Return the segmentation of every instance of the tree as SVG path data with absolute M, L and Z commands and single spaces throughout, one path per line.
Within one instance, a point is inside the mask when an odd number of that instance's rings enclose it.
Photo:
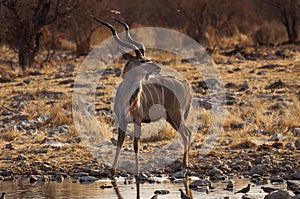
M 70 11 L 72 7 L 77 4 L 73 1 L 67 1 L 62 3 L 60 0 L 29 0 L 25 1 L 19 0 L 0 0 L 1 12 L 1 17 L 4 23 L 0 25 L 4 26 L 3 29 L 10 40 L 10 45 L 16 48 L 18 52 L 19 64 L 24 71 L 26 67 L 32 67 L 34 58 L 39 49 L 40 45 L 40 40 L 42 36 L 42 28 L 52 23 L 56 20 L 58 15 L 64 14 Z
M 265 0 L 267 1 L 262 1 L 266 5 L 262 7 L 264 11 L 267 16 L 272 18 L 275 16 L 284 26 L 287 33 L 288 39 L 287 43 L 296 43 L 298 38 L 298 32 L 300 16 L 300 1 L 298 0 L 284 0 L 286 1 L 278 0 Z M 261 5 L 260 1 L 257 5 Z
M 74 41 L 76 45 L 76 55 L 79 56 L 86 55 L 88 54 L 90 50 L 90 46 L 92 35 L 94 32 L 99 26 L 91 16 L 92 15 L 99 16 L 98 12 L 99 13 L 103 14 L 105 13 L 102 2 L 98 0 L 90 0 L 88 1 L 84 0 L 80 0 L 79 5 L 79 6 L 70 13 L 70 17 L 69 22 L 69 28 L 71 32 L 72 38 Z
M 240 14 L 240 6 L 241 2 L 232 0 L 221 0 L 223 1 L 217 0 L 187 0 L 189 1 L 180 2 L 178 5 L 179 12 L 186 18 L 187 23 L 187 33 L 191 36 L 198 41 L 202 41 L 205 40 L 205 34 L 209 25 L 219 31 L 231 26 L 232 22 L 237 19 Z

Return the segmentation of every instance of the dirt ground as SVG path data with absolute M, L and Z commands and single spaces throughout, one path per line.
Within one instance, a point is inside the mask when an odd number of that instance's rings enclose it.
M 188 62 L 170 54 L 162 54 L 158 57 L 156 51 L 148 51 L 149 58 L 154 60 L 160 64 L 167 64 L 181 73 L 190 83 L 201 107 L 200 112 L 201 119 L 192 144 L 190 154 L 191 166 L 190 175 L 209 175 L 216 178 L 233 175 L 249 175 L 258 174 L 264 176 L 276 176 L 283 177 L 299 171 L 300 165 L 300 77 L 300 46 L 281 46 L 279 47 L 255 47 L 217 50 L 211 55 L 220 73 L 220 77 L 226 91 L 226 99 L 222 106 L 226 111 L 226 117 L 215 146 L 208 154 L 202 155 L 201 148 L 211 121 L 210 116 L 211 112 L 212 98 L 203 79 Z M 72 115 L 72 97 L 74 90 L 73 86 L 79 68 L 85 57 L 78 58 L 67 52 L 58 52 L 43 67 L 29 68 L 24 72 L 16 66 L 16 53 L 2 46 L 0 69 L 0 94 L 1 98 L 0 109 L 0 178 L 5 179 L 12 179 L 17 175 L 45 174 L 80 175 L 105 175 L 109 165 L 103 165 L 101 160 L 97 159 L 82 140 L 82 135 L 76 130 Z M 112 145 L 117 137 L 115 133 L 116 125 L 112 113 L 112 105 L 115 86 L 121 80 L 120 73 L 124 61 L 118 60 L 105 70 L 105 78 L 99 80 L 94 108 L 98 119 L 103 123 L 102 129 L 107 137 L 112 138 L 107 140 Z M 142 154 L 164 145 L 174 138 L 177 133 L 168 126 L 149 138 L 142 139 Z M 170 173 L 177 172 L 179 168 L 176 162 L 155 172 Z M 132 137 L 128 136 L 124 148 L 126 150 L 132 150 Z

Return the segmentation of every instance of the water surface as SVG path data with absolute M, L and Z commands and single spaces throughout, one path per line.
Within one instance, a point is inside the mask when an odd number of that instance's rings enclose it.
M 23 199 L 27 198 L 50 199 L 50 198 L 57 199 L 82 198 L 91 199 L 95 198 L 102 199 L 119 199 L 123 198 L 125 199 L 138 198 L 138 190 L 141 199 L 150 198 L 154 195 L 154 191 L 157 190 L 164 189 L 170 191 L 170 193 L 166 195 L 159 195 L 159 198 L 163 199 L 172 198 L 180 198 L 180 193 L 177 189 L 182 188 L 186 193 L 186 188 L 188 182 L 180 181 L 177 183 L 171 183 L 167 181 L 160 183 L 149 184 L 151 183 L 137 184 L 133 181 L 132 184 L 124 184 L 124 179 L 119 179 L 114 183 L 108 179 L 106 180 L 100 180 L 96 182 L 88 184 L 73 183 L 73 180 L 65 180 L 60 183 L 55 182 L 30 184 L 28 180 L 8 181 L 0 181 L 0 192 L 6 191 L 7 195 L 6 199 Z M 194 199 L 214 199 L 221 198 L 228 196 L 232 199 L 240 199 L 243 194 L 237 194 L 224 190 L 226 186 L 225 183 L 218 182 L 213 184 L 216 188 L 213 192 L 205 193 L 206 192 L 190 191 Z M 266 194 L 261 190 L 260 186 L 255 186 L 253 185 L 249 193 L 250 194 L 259 198 L 263 198 Z M 250 182 L 245 179 L 235 179 L 234 191 L 238 190 L 246 186 Z M 113 187 L 111 188 L 101 189 L 100 185 L 108 185 Z M 279 185 L 269 185 L 275 187 L 284 188 L 284 184 Z

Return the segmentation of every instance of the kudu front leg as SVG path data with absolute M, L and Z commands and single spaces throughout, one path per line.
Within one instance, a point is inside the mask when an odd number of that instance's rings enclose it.
M 141 133 L 141 123 L 137 123 L 137 125 L 135 122 L 134 127 L 134 143 L 135 159 L 136 160 L 135 163 L 136 163 L 135 168 L 135 175 L 138 176 L 140 172 L 139 167 L 139 155 L 138 157 L 139 149 L 139 144 Z
M 123 143 L 124 143 L 127 126 L 127 123 L 123 123 L 119 125 L 118 130 L 118 138 L 116 152 L 113 164 L 111 169 L 111 173 L 112 177 L 114 174 L 115 176 L 116 168 L 120 154 Z

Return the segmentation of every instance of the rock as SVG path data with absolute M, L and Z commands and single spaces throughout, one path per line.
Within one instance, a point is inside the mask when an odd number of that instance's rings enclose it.
M 289 49 L 282 49 L 284 50 L 279 50 L 275 52 L 275 55 L 283 59 L 288 58 L 292 56 Z
M 64 72 L 60 72 L 56 74 L 55 75 L 56 80 L 57 79 L 65 77 L 65 73 Z
M 240 66 L 235 68 L 234 67 L 233 71 L 239 71 L 244 70 L 244 67 L 242 66 Z
M 29 182 L 31 183 L 35 183 L 35 182 L 39 181 L 39 177 L 35 175 L 31 175 L 29 178 Z
M 245 80 L 241 86 L 240 86 L 238 90 L 239 92 L 244 91 L 246 91 L 250 89 L 248 82 L 248 80 Z
M 59 174 L 55 176 L 55 180 L 58 182 L 62 182 L 64 180 L 64 176 L 61 174 Z
M 265 173 L 266 165 L 262 164 L 258 164 L 256 165 L 250 169 L 249 174 L 250 172 L 250 175 L 256 174 L 263 175 Z
M 300 127 L 297 127 L 292 130 L 292 131 L 294 135 L 295 136 L 300 137 Z
M 66 69 L 67 72 L 71 72 L 74 71 L 74 70 L 76 66 L 74 63 L 68 63 Z
M 254 129 L 252 132 L 252 134 L 257 135 L 262 135 L 266 132 L 264 130 L 258 129 Z
M 244 56 L 239 52 L 235 54 L 235 57 L 241 60 L 245 60 Z
M 296 149 L 300 150 L 300 140 L 296 140 L 295 143 L 295 145 Z
M 69 126 L 67 125 L 61 125 L 57 127 L 56 130 L 60 133 L 68 134 L 66 133 L 68 133 Z
M 265 89 L 280 89 L 286 87 L 286 84 L 279 79 L 280 80 L 276 81 L 268 86 L 265 87 Z
M 242 198 L 243 199 L 260 199 L 260 197 L 258 196 L 253 195 L 249 194 L 245 194 L 247 195 L 243 195 Z
M 43 153 L 47 153 L 48 152 L 47 148 L 42 148 L 35 150 L 35 153 L 39 154 Z
M 230 180 L 227 184 L 225 190 L 229 191 L 233 191 L 233 181 Z
M 49 147 L 56 149 L 59 149 L 64 146 L 64 144 L 60 142 L 54 140 L 50 140 L 46 143 L 48 143 Z
M 300 199 L 300 195 L 296 195 L 291 198 L 293 199 Z
M 272 182 L 283 183 L 284 181 L 284 179 L 278 176 L 272 176 L 269 178 L 270 182 Z
M 90 176 L 105 177 L 109 176 L 108 175 L 108 173 L 101 170 L 94 170 L 92 169 L 89 173 Z
M 293 180 L 300 180 L 300 172 L 297 172 L 293 174 L 292 177 Z
M 179 160 L 175 160 L 175 161 L 171 163 L 168 167 L 175 171 L 177 171 L 181 169 L 182 165 L 182 164 Z
M 27 73 L 32 76 L 38 76 L 43 74 L 39 71 L 37 70 L 36 70 L 32 72 Z
M 244 127 L 244 123 L 231 123 L 230 125 L 232 130 L 234 130 L 243 129 Z
M 171 192 L 167 190 L 157 190 L 153 192 L 155 193 L 153 194 L 164 195 L 168 194 Z
M 6 83 L 11 81 L 12 79 L 9 74 L 2 74 L 1 78 L 0 79 L 0 83 Z
M 39 179 L 39 181 L 46 182 L 47 182 L 51 181 L 51 177 L 47 175 L 42 175 Z
M 290 150 L 294 150 L 295 149 L 293 145 L 294 144 L 290 142 L 286 144 L 285 147 Z
M 30 78 L 26 79 L 25 80 L 24 78 L 23 83 L 28 84 L 33 80 Z
M 121 76 L 122 72 L 122 69 L 120 68 L 116 68 L 115 67 L 114 72 L 116 76 Z
M 221 170 L 214 167 L 208 171 L 208 176 L 213 177 L 217 177 L 224 174 L 223 173 Z
M 59 85 L 67 84 L 74 83 L 74 80 L 72 79 L 65 79 L 67 80 L 63 80 L 59 82 Z
M 106 185 L 102 185 L 98 188 L 102 189 L 113 188 L 113 186 L 112 185 L 108 185 L 104 184 Z
M 19 154 L 17 158 L 17 160 L 20 160 L 18 161 L 23 160 L 27 160 L 28 159 L 25 155 L 21 154 Z
M 136 179 L 138 181 L 139 181 L 143 182 L 148 181 L 149 177 L 146 173 L 142 173 L 138 175 Z
M 193 182 L 189 185 L 190 188 L 194 188 L 200 186 L 210 186 L 211 184 L 212 183 L 208 180 L 197 180 Z
M 286 191 L 278 190 L 280 191 L 273 192 L 265 196 L 264 199 L 290 199 L 292 198 L 287 191 Z
M 85 183 L 94 182 L 98 180 L 99 179 L 93 176 L 81 176 L 83 177 L 79 177 L 79 182 L 81 183 Z
M 267 141 L 278 141 L 283 138 L 283 135 L 279 133 L 278 133 L 274 135 Z
M 5 145 L 5 149 L 12 150 L 14 150 L 12 143 L 9 143 Z
M 46 171 L 52 170 L 52 167 L 50 165 L 46 164 L 42 164 L 40 167 L 41 170 Z
M 275 64 L 269 64 L 259 67 L 259 69 L 273 69 L 280 66 L 281 65 Z

